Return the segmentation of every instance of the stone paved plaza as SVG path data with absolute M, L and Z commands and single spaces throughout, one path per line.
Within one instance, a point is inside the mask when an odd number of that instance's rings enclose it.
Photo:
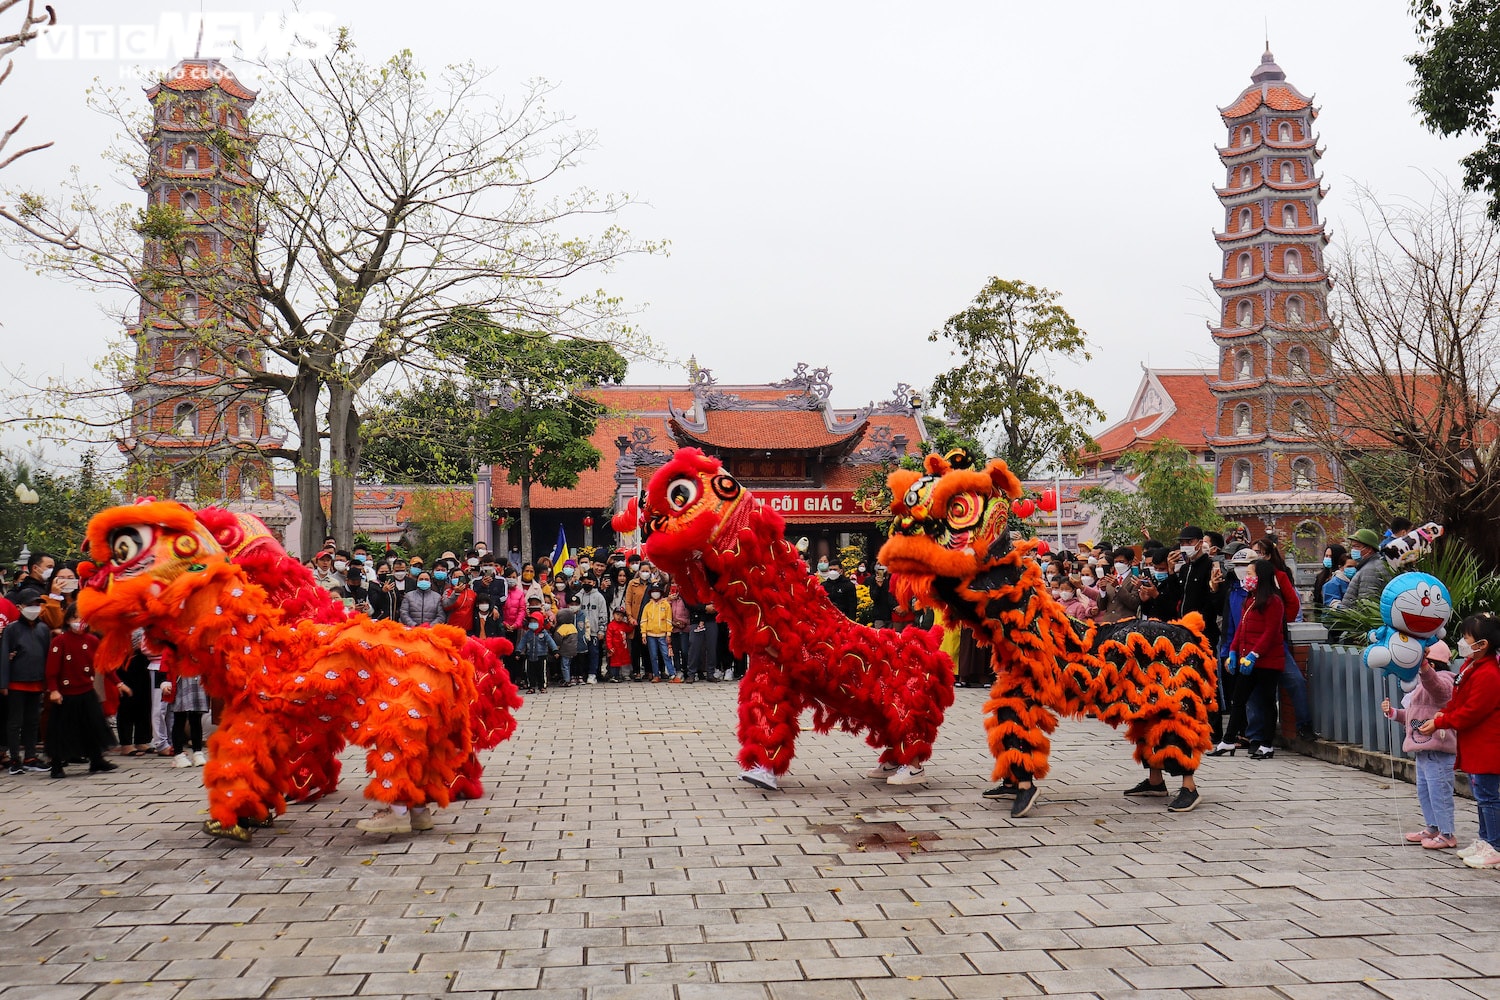
M 330 801 L 293 809 L 250 847 L 229 847 L 200 834 L 204 802 L 197 769 L 174 770 L 165 759 L 127 760 L 113 776 L 0 778 L 0 994 L 5 1000 L 382 996 L 666 1000 L 902 1000 L 1036 996 L 1325 1000 L 1500 997 L 1500 877 L 1468 870 L 1453 857 L 1396 845 L 1400 829 L 1417 821 L 1413 787 L 1301 757 L 1211 759 L 1200 776 L 1206 800 L 1195 813 L 1170 817 L 1162 799 L 1126 800 L 1119 792 L 1140 777 L 1114 733 L 1095 723 L 1065 724 L 1057 733 L 1054 775 L 1031 818 L 1012 823 L 1004 806 L 980 799 L 989 771 L 978 718 L 983 692 L 960 690 L 926 788 L 899 792 L 861 777 L 872 754 L 849 735 L 807 736 L 781 793 L 766 793 L 734 780 L 734 684 L 608 686 L 550 692 L 524 707 L 519 736 L 488 758 L 489 798 L 440 812 L 436 831 L 395 839 L 360 834 L 360 756 L 348 754 L 344 790 Z M 1460 802 L 1460 842 L 1475 837 L 1472 804 Z

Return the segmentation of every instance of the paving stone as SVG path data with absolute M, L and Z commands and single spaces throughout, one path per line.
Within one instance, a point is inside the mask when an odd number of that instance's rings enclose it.
M 294 809 L 246 850 L 201 837 L 202 777 L 159 760 L 130 761 L 100 782 L 8 784 L 0 829 L 0 975 L 5 1000 L 52 996 L 63 1000 L 259 1000 L 263 997 L 523 997 L 527 1000 L 931 1000 L 1041 995 L 1144 1000 L 1314 1000 L 1500 997 L 1492 940 L 1500 930 L 1500 881 L 1393 842 L 1388 796 L 1378 777 L 1289 754 L 1265 769 L 1234 758 L 1204 764 L 1205 807 L 1178 817 L 1119 795 L 1139 775 L 1118 735 L 1095 723 L 1065 722 L 1054 736 L 1053 770 L 1036 813 L 1018 822 L 979 795 L 991 765 L 975 723 L 986 693 L 960 689 L 924 787 L 898 791 L 862 779 L 870 749 L 847 734 L 804 734 L 781 793 L 761 793 L 736 780 L 734 685 L 624 686 L 557 691 L 524 706 L 516 738 L 486 755 L 488 798 L 440 811 L 438 831 L 404 838 L 366 838 L 351 825 L 369 810 L 360 793 L 361 750 L 346 753 L 344 787 L 322 802 Z M 695 728 L 702 732 L 643 738 L 640 728 Z M 1473 815 L 1460 814 L 1460 838 L 1472 839 Z

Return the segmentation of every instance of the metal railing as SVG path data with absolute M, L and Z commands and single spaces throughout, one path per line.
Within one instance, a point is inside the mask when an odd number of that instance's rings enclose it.
M 1411 757 L 1400 749 L 1405 731 L 1401 725 L 1386 719 L 1379 709 L 1382 698 L 1387 696 L 1395 706 L 1400 705 L 1403 694 L 1396 678 L 1364 666 L 1361 661 L 1363 646 L 1311 644 L 1309 659 L 1309 693 L 1315 728 L 1328 740 L 1362 746 L 1365 750 L 1403 758 Z

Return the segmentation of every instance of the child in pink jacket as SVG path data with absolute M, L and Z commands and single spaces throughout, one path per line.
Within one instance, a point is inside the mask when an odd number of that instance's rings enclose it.
M 1458 847 L 1454 831 L 1454 772 L 1457 750 L 1457 733 L 1450 729 L 1437 729 L 1427 736 L 1416 730 L 1424 722 L 1431 719 L 1449 703 L 1454 687 L 1454 676 L 1448 669 L 1451 658 L 1449 647 L 1440 641 L 1429 648 L 1419 672 L 1418 682 L 1403 700 L 1401 709 L 1394 708 L 1388 698 L 1380 706 L 1387 718 L 1405 724 L 1404 751 L 1414 754 L 1416 762 L 1416 783 L 1419 802 L 1426 824 L 1425 829 L 1405 834 L 1405 841 L 1431 849 L 1449 849 Z

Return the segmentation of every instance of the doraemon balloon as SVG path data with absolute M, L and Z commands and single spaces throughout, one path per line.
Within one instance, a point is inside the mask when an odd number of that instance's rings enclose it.
M 1383 626 L 1369 633 L 1368 645 L 1363 654 L 1364 665 L 1393 674 L 1405 684 L 1415 679 L 1428 647 L 1446 635 L 1446 626 L 1452 614 L 1451 598 L 1445 584 L 1426 573 L 1408 572 L 1395 577 L 1384 588 L 1381 600 Z

